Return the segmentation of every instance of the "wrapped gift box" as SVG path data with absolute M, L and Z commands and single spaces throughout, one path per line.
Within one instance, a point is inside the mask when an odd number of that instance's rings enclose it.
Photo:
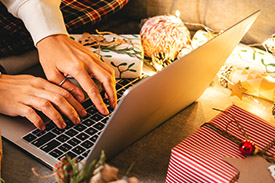
M 90 39 L 89 36 L 92 36 L 86 33 L 87 34 L 74 34 L 70 35 L 75 41 L 79 42 L 85 46 L 97 55 L 99 53 L 101 60 L 107 64 L 114 69 L 116 78 L 135 78 L 141 76 L 143 64 L 142 59 L 143 58 L 139 35 L 133 35 L 129 34 L 125 35 L 116 35 L 112 34 L 102 35 L 92 35 L 93 36 L 102 36 L 107 41 L 111 44 L 108 46 L 101 45 L 99 49 L 90 45 L 92 42 L 94 43 L 102 41 L 101 37 L 95 37 L 95 39 Z M 117 46 L 111 43 L 117 40 L 118 37 L 120 41 L 121 40 L 125 40 Z
M 198 182 L 227 182 L 232 181 L 234 177 L 238 174 L 238 170 L 223 160 L 224 157 L 239 158 L 246 158 L 239 152 L 239 145 L 207 126 L 203 126 L 193 134 L 188 137 L 175 147 L 172 150 L 166 181 L 168 183 Z M 258 117 L 242 109 L 235 105 L 232 105 L 224 111 L 230 112 L 232 114 L 245 130 L 248 136 L 259 148 L 261 150 L 274 139 L 275 127 Z M 228 122 L 234 119 L 229 115 L 221 112 L 208 123 L 214 125 L 220 129 L 224 130 Z M 238 129 L 235 123 L 230 123 L 229 127 L 227 132 L 240 139 L 241 140 L 246 139 Z M 275 148 L 273 147 L 266 152 L 269 154 L 275 154 Z

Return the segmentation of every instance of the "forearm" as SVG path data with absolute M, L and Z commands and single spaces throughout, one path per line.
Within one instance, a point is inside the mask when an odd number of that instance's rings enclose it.
M 26 27 L 30 33 L 34 41 L 35 45 L 42 39 L 51 35 L 62 34 L 68 34 L 65 25 L 62 14 L 59 8 L 61 1 L 59 0 L 2 0 L 2 2 L 14 16 L 20 18 L 24 23 Z

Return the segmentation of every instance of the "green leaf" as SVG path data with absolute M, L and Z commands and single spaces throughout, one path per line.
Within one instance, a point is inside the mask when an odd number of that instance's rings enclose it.
M 136 70 L 132 69 L 128 70 L 132 72 L 138 72 Z
M 249 67 L 245 67 L 246 70 L 249 70 Z
M 102 57 L 112 58 L 112 55 L 105 55 Z
M 266 65 L 269 66 L 275 67 L 275 63 L 271 63 L 269 64 Z
M 113 63 L 115 62 L 111 61 L 111 65 L 115 67 L 118 67 Z
M 242 52 L 247 52 L 247 50 L 239 50 Z
M 264 59 L 262 57 L 261 61 L 264 66 L 266 66 L 265 62 L 264 64 Z
M 265 53 L 261 52 L 257 52 L 258 54 L 265 55 Z
M 103 50 L 102 48 L 101 52 L 111 52 L 108 50 L 103 49 L 105 50 Z
M 118 66 L 126 66 L 128 64 L 124 62 L 124 63 L 119 64 Z
M 136 64 L 134 63 L 133 63 L 129 65 L 128 68 L 132 67 L 132 66 Z
M 121 52 L 133 50 L 130 48 L 122 48 L 124 49 L 119 49 L 116 51 Z
M 74 40 L 75 40 L 75 38 L 71 36 L 69 37 Z
M 256 54 L 255 55 L 256 52 L 254 50 L 253 55 L 253 60 L 255 60 Z

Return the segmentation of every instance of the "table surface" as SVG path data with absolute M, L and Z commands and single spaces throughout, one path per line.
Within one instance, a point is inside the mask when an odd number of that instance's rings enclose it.
M 224 109 L 233 104 L 233 103 L 244 109 L 253 113 L 273 124 L 275 124 L 274 118 L 272 115 L 272 110 L 273 102 L 247 95 L 244 95 L 242 100 L 241 100 L 235 96 L 230 96 L 231 90 L 221 87 L 217 82 L 213 82 L 205 91 L 201 97 L 195 102 L 175 115 L 158 127 L 108 161 L 108 163 L 118 168 L 120 172 L 120 175 L 124 175 L 131 164 L 135 163 L 130 175 L 135 176 L 142 182 L 151 183 L 158 183 L 165 182 L 166 175 L 168 168 L 171 151 L 171 149 L 189 135 L 196 131 L 203 123 L 208 121 L 219 113 L 211 108 Z M 50 169 L 47 168 L 27 154 L 13 145 L 3 138 L 3 152 L 4 154 L 2 162 L 2 178 L 8 183 L 15 183 L 22 182 L 35 183 L 54 182 L 54 178 L 46 179 L 40 179 L 32 173 L 31 168 L 35 168 L 40 175 L 48 175 L 52 173 Z

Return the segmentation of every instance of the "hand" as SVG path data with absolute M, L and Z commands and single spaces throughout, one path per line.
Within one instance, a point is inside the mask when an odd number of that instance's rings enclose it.
M 65 35 L 54 35 L 45 38 L 39 42 L 38 42 L 37 46 L 39 54 L 40 62 L 43 68 L 45 73 L 48 80 L 54 83 L 59 84 L 63 80 L 65 76 L 69 75 L 76 79 L 80 85 L 88 95 L 97 108 L 102 114 L 106 115 L 109 113 L 107 108 L 102 99 L 99 91 L 91 76 L 98 80 L 102 84 L 105 91 L 111 107 L 113 108 L 116 106 L 117 100 L 116 92 L 115 87 L 115 80 L 114 71 L 108 65 L 103 62 L 92 52 L 87 48 Z M 61 86 L 70 92 L 79 102 L 83 102 L 84 96 L 80 88 L 79 88 L 70 81 L 66 80 Z
M 35 110 L 42 112 L 60 128 L 65 128 L 66 125 L 59 111 L 71 120 L 73 123 L 78 124 L 80 121 L 79 115 L 84 117 L 86 114 L 85 110 L 79 103 L 69 92 L 64 89 L 41 78 L 36 77 L 28 75 L 19 75 L 15 76 L 7 75 L 0 75 L 0 113 L 5 114 L 11 116 L 20 116 L 25 117 L 35 125 L 38 129 L 42 130 L 46 129 L 44 123 L 40 117 Z

